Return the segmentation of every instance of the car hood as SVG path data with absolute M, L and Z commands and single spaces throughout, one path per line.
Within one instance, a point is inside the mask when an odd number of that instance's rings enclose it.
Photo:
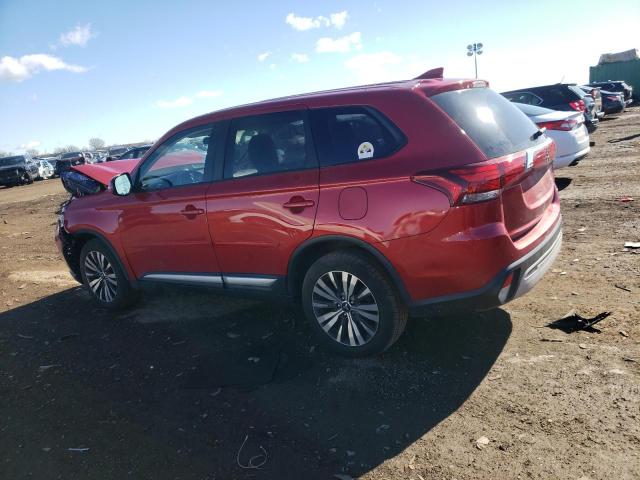
M 138 164 L 141 159 L 128 159 L 111 162 L 95 164 L 87 164 L 75 166 L 71 168 L 102 184 L 108 186 L 111 179 L 120 174 L 125 173 L 131 173 Z

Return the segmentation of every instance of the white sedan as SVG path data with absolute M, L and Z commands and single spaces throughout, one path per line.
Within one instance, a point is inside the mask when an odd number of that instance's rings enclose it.
M 513 103 L 524 113 L 540 128 L 546 128 L 546 135 L 555 141 L 557 149 L 553 167 L 557 169 L 565 167 L 586 156 L 590 150 L 590 143 L 588 131 L 584 123 L 584 117 L 582 113 L 573 111 L 557 111 L 527 104 Z

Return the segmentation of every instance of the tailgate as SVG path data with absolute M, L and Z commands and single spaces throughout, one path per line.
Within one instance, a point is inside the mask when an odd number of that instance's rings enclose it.
M 504 191 L 502 195 L 503 212 L 505 225 L 513 241 L 522 237 L 536 226 L 553 200 L 555 192 L 555 184 L 552 163 L 555 152 L 555 146 L 552 141 L 545 146 L 528 152 L 529 158 L 533 158 L 533 166 L 531 172 L 517 184 Z

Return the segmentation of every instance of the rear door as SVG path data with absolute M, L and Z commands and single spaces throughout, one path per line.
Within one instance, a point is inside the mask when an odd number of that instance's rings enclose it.
M 319 196 L 317 161 L 311 139 L 306 108 L 237 118 L 232 120 L 229 125 L 223 175 L 221 180 L 213 183 L 208 190 L 206 201 L 209 226 L 227 286 L 268 286 L 274 277 L 286 275 L 289 259 L 295 248 L 312 235 Z

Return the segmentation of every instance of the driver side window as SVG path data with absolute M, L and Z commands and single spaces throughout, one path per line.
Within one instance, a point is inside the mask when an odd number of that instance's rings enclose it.
M 205 164 L 210 145 L 209 141 L 211 137 L 212 125 L 208 125 L 190 130 L 182 134 L 178 134 L 166 142 L 157 149 L 141 169 L 139 183 L 141 191 L 149 191 L 167 188 L 197 184 L 205 181 Z

